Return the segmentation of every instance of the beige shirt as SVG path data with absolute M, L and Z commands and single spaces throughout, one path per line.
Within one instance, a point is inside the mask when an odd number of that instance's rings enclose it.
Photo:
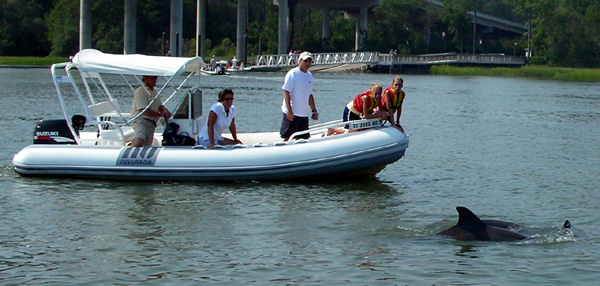
M 146 85 L 138 87 L 135 91 L 132 102 L 131 115 L 132 118 L 138 115 L 152 100 L 156 96 L 158 92 L 156 89 L 150 91 Z M 159 109 L 162 104 L 161 98 L 159 96 L 149 108 L 159 113 Z M 156 121 L 161 117 L 154 117 L 142 115 L 138 118 L 145 118 Z

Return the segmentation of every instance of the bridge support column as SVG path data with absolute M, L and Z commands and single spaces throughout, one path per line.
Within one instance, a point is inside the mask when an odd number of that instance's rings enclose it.
M 426 48 L 427 53 L 429 53 L 430 48 L 431 36 L 431 30 L 429 26 L 427 26 L 424 31 L 424 36 L 425 40 Z
M 279 0 L 279 11 L 278 34 L 278 54 L 287 54 L 288 46 L 288 37 L 289 15 L 289 9 L 287 0 Z
M 206 14 L 207 0 L 197 0 L 197 8 L 196 31 L 196 56 L 205 57 L 205 50 L 206 28 Z
M 171 10 L 170 17 L 171 15 L 170 24 L 170 52 L 172 56 L 182 56 L 182 29 L 183 7 L 183 0 L 171 0 Z
M 330 16 L 329 11 L 331 10 L 327 8 L 323 8 L 322 11 L 322 48 L 326 50 L 329 46 L 330 41 L 331 37 L 330 26 Z
M 137 0 L 125 0 L 124 7 L 124 51 L 123 49 L 124 54 L 134 54 L 136 51 L 136 23 L 137 19 L 136 15 L 137 7 Z
M 361 8 L 360 10 L 360 14 L 356 22 L 355 45 L 355 50 L 358 51 L 363 51 L 365 48 L 365 43 L 367 35 L 367 12 L 368 12 L 367 8 Z
M 92 28 L 91 9 L 92 0 L 80 0 L 80 28 L 79 49 L 81 50 L 91 48 L 91 32 Z
M 248 4 L 248 0 L 238 0 L 237 25 L 237 45 L 236 52 L 238 61 L 246 63 L 246 36 L 247 26 Z

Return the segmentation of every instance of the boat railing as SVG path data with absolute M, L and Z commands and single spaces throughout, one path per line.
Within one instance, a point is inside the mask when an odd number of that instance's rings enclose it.
M 346 133 L 352 130 L 357 130 L 368 129 L 382 126 L 382 122 L 379 118 L 369 119 L 350 121 L 345 122 L 341 120 L 336 120 L 319 124 L 314 125 L 307 130 L 295 132 L 289 138 L 295 138 L 307 134 L 315 135 L 320 134 L 327 134 L 330 128 L 336 128 L 343 127 Z M 302 140 L 301 138 L 297 140 Z

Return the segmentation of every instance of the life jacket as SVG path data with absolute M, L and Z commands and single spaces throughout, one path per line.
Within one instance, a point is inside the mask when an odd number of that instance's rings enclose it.
M 363 105 L 362 96 L 366 95 L 367 97 L 367 111 L 371 111 L 375 109 L 376 108 L 378 104 L 374 98 L 374 94 L 369 90 L 370 91 L 365 91 L 361 93 L 352 100 L 347 106 L 351 111 L 358 115 L 362 115 L 365 107 Z
M 400 89 L 398 93 L 392 88 L 394 87 L 387 87 L 383 93 L 382 96 L 380 105 L 384 107 L 387 111 L 395 110 L 399 109 L 405 97 L 405 93 L 401 90 Z M 391 108 L 387 106 L 385 99 L 386 95 L 385 96 L 385 91 L 389 91 L 388 92 L 391 96 Z

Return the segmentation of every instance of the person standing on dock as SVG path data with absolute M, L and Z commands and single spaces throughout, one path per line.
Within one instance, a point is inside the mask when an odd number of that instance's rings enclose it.
M 282 123 L 280 133 L 281 136 L 286 142 L 293 133 L 300 131 L 308 130 L 309 126 L 309 115 L 314 120 L 318 120 L 318 114 L 312 92 L 312 88 L 314 79 L 309 69 L 311 67 L 313 58 L 311 52 L 304 52 L 300 53 L 298 66 L 292 69 L 286 74 L 284 83 L 282 87 L 283 93 L 283 102 L 281 108 L 283 115 Z M 308 139 L 311 135 L 307 133 L 296 137 Z

